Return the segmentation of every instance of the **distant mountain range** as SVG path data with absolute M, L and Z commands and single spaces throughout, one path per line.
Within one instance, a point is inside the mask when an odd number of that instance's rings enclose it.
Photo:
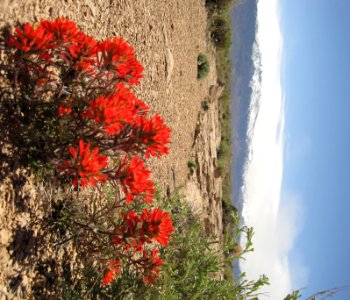
M 231 96 L 232 130 L 233 152 L 233 177 L 232 175 L 233 199 L 234 204 L 240 212 L 242 209 L 242 189 L 244 185 L 243 177 L 245 166 L 254 153 L 250 153 L 250 144 L 254 131 L 255 121 L 259 112 L 260 102 L 260 93 L 261 71 L 260 59 L 261 57 L 258 44 L 256 40 L 257 24 L 257 4 L 258 0 L 242 0 L 231 12 L 232 38 L 231 54 L 232 70 L 233 77 L 231 84 Z

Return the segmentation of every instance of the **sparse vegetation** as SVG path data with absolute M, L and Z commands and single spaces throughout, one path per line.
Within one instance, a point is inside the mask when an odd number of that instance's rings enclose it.
M 207 56 L 201 53 L 201 54 L 198 55 L 197 60 L 197 78 L 200 80 L 204 79 L 208 74 L 210 69 L 209 61 L 208 60 Z
M 207 111 L 209 108 L 209 104 L 208 100 L 204 100 L 201 102 L 201 106 L 204 111 Z
M 218 153 L 218 165 L 223 177 L 223 199 L 229 204 L 231 204 L 231 172 L 232 154 L 231 131 L 231 113 L 230 109 L 231 97 L 231 93 L 230 86 L 232 73 L 231 73 L 230 48 L 230 42 L 224 44 L 223 47 L 216 47 L 216 64 L 218 80 L 219 84 L 224 85 L 224 90 L 220 98 L 220 103 L 219 107 L 220 111 L 221 131 L 221 143 L 219 149 L 217 149 Z M 216 6 L 216 10 L 211 14 L 211 23 L 218 25 L 211 29 L 218 30 L 223 29 L 228 32 L 229 39 L 231 35 L 231 29 L 229 19 L 229 13 L 231 5 L 235 5 L 236 1 L 228 1 L 224 0 L 220 1 L 213 0 L 206 3 L 215 4 Z M 209 5 L 210 10 L 214 8 Z M 220 6 L 220 10 L 217 9 Z
M 193 174 L 195 170 L 197 167 L 197 165 L 195 161 L 191 160 L 189 160 L 188 163 L 188 168 L 190 172 L 190 174 Z
M 210 35 L 213 43 L 216 47 L 216 67 L 218 79 L 218 83 L 224 86 L 224 90 L 220 98 L 219 109 L 221 128 L 221 142 L 219 148 L 217 149 L 218 165 L 223 181 L 223 198 L 222 196 L 224 232 L 231 237 L 235 230 L 232 226 L 231 215 L 235 209 L 232 203 L 231 169 L 232 161 L 231 121 L 231 92 L 230 87 L 232 72 L 230 57 L 231 35 L 231 29 L 229 13 L 231 8 L 237 2 L 230 0 L 207 0 L 206 4 L 209 11 L 210 21 Z M 225 267 L 225 272 L 226 276 L 233 276 L 232 263 L 227 263 Z

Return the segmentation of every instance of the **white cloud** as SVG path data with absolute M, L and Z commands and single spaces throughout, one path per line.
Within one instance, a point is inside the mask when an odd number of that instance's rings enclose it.
M 266 293 L 268 299 L 281 299 L 294 289 L 304 286 L 308 278 L 309 272 L 303 263 L 301 257 L 293 261 L 293 265 L 290 265 L 290 261 L 288 255 L 292 249 L 296 237 L 302 228 L 302 207 L 298 198 L 294 196 L 288 196 L 280 202 L 279 210 L 276 216 L 270 209 L 257 209 L 260 205 L 251 205 L 252 209 L 248 211 L 249 215 L 249 226 L 253 226 L 255 230 L 253 241 L 255 251 L 246 255 L 246 259 L 240 263 L 242 270 L 247 273 L 249 279 L 258 279 L 260 275 L 265 274 L 270 278 L 270 286 L 265 287 L 262 291 Z
M 296 249 L 294 249 L 293 254 L 293 259 L 292 259 L 290 264 L 291 276 L 292 286 L 293 290 L 305 288 L 310 276 L 310 270 L 306 265 L 301 252 Z
M 281 202 L 281 190 L 283 174 L 284 142 L 284 104 L 281 83 L 281 64 L 282 36 L 279 25 L 278 0 L 259 0 L 258 5 L 258 41 L 261 53 L 262 74 L 260 111 L 256 123 L 251 146 L 253 155 L 246 170 L 245 176 L 244 207 L 243 216 L 248 226 L 254 227 L 255 233 L 253 240 L 255 251 L 246 255 L 246 259 L 240 263 L 242 271 L 246 272 L 249 279 L 258 279 L 260 275 L 265 274 L 270 278 L 270 285 L 263 290 L 269 299 L 281 299 L 293 289 L 292 279 L 297 279 L 299 284 L 305 284 L 308 272 L 301 262 L 291 267 L 288 255 L 293 248 L 294 241 L 301 228 L 301 222 L 302 208 L 298 197 L 287 195 Z M 304 274 L 298 278 L 291 275 L 291 270 Z

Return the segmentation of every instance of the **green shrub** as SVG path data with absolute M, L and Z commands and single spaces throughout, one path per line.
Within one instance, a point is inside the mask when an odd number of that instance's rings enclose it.
M 246 227 L 239 227 L 239 219 L 237 214 L 232 214 L 231 222 L 234 229 L 230 238 L 225 237 L 225 242 L 220 250 L 214 250 L 213 246 L 218 241 L 205 235 L 202 224 L 197 216 L 193 214 L 188 204 L 177 193 L 169 197 L 163 198 L 158 195 L 158 203 L 160 208 L 166 211 L 171 211 L 174 225 L 176 229 L 168 248 L 164 249 L 161 257 L 165 257 L 160 277 L 153 286 L 146 285 L 141 279 L 134 276 L 132 272 L 124 272 L 108 287 L 100 287 L 100 274 L 91 266 L 86 266 L 80 280 L 74 283 L 68 282 L 62 283 L 62 299 L 160 299 L 169 300 L 192 299 L 229 299 L 236 300 L 251 299 L 256 295 L 259 287 L 268 283 L 265 275 L 256 281 L 247 281 L 243 273 L 240 278 L 232 278 L 232 268 L 226 268 L 227 276 L 223 279 L 218 278 L 219 272 L 232 263 L 233 259 L 241 258 L 245 253 L 252 251 L 252 243 L 253 229 Z M 235 250 L 238 239 L 242 234 L 246 236 L 247 242 L 240 253 Z
M 197 58 L 197 79 L 203 80 L 208 74 L 210 69 L 209 62 L 207 56 L 203 54 L 199 54 Z
M 207 7 L 212 8 L 225 8 L 233 5 L 238 1 L 234 0 L 206 0 L 205 4 L 206 4 Z
M 213 19 L 211 29 L 211 37 L 213 42 L 217 48 L 221 49 L 225 48 L 229 48 L 231 44 L 231 29 L 229 21 L 230 20 L 226 18 L 221 16 L 218 16 Z

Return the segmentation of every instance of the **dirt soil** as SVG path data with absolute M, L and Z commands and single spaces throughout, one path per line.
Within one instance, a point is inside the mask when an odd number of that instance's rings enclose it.
M 208 233 L 219 235 L 222 230 L 221 217 L 221 177 L 216 167 L 216 150 L 220 142 L 220 129 L 218 111 L 218 100 L 220 92 L 217 85 L 214 51 L 208 40 L 207 25 L 207 14 L 204 0 L 108 0 L 0 0 L 0 26 L 8 25 L 13 26 L 18 22 L 37 22 L 42 19 L 53 19 L 63 16 L 76 22 L 82 30 L 98 39 L 115 36 L 122 37 L 134 47 L 138 58 L 144 67 L 144 78 L 136 89 L 137 95 L 149 105 L 154 113 L 158 113 L 172 130 L 171 153 L 160 160 L 154 159 L 150 163 L 154 179 L 164 193 L 173 191 L 175 187 L 182 186 L 184 195 L 200 216 Z M 45 191 L 37 192 L 41 185 L 34 181 L 29 171 L 7 162 L 6 167 L 11 171 L 0 176 L 0 299 L 33 298 L 36 294 L 42 292 L 42 285 L 55 284 L 54 273 L 67 271 L 62 267 L 57 266 L 48 247 L 41 247 L 38 242 L 49 244 L 51 237 L 45 235 L 45 230 L 39 226 L 49 208 L 40 201 Z M 200 52 L 206 54 L 210 62 L 210 72 L 204 80 L 197 80 L 197 57 Z M 59 255 L 62 260 L 72 255 L 68 245 L 60 251 Z M 196 160 L 196 170 L 190 174 L 188 166 L 188 160 Z M 209 108 L 203 108 L 203 101 L 209 102 Z M 7 149 L 2 149 L 2 154 L 6 153 Z M 5 162 L 1 162 L 1 167 L 5 167 Z M 74 266 L 65 266 L 68 270 Z M 44 299 L 55 299 L 48 296 Z

